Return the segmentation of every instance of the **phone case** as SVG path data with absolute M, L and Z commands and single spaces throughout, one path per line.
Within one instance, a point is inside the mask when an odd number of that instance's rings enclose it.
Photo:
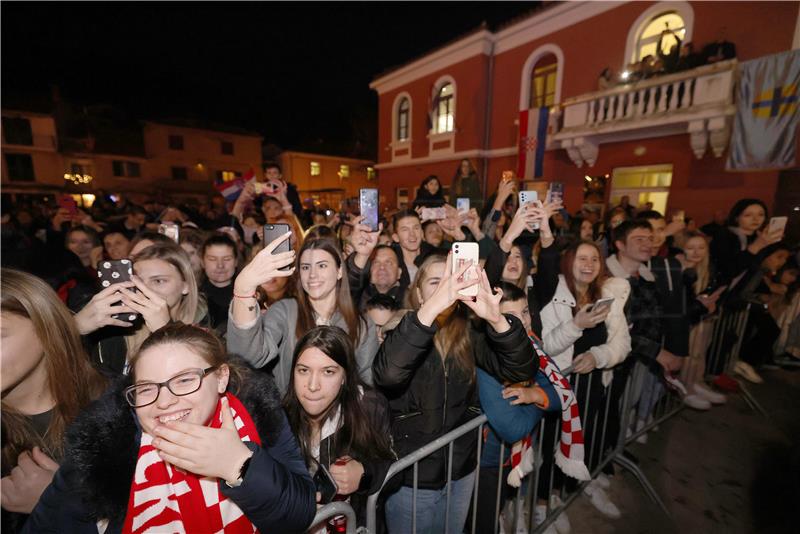
M 458 272 L 465 262 L 473 261 L 473 266 L 478 266 L 479 256 L 479 248 L 477 243 L 465 242 L 457 242 L 452 245 L 453 254 L 452 273 Z M 476 296 L 478 292 L 478 286 L 474 285 L 470 287 L 459 291 L 459 294 L 465 296 Z M 474 269 L 468 269 L 464 275 L 466 279 L 470 279 L 478 274 Z
M 362 224 L 368 226 L 373 233 L 379 229 L 378 221 L 378 189 L 365 188 L 360 190 L 360 215 L 364 218 Z
M 132 264 L 130 260 L 126 259 L 120 260 L 107 260 L 100 263 L 98 271 L 98 276 L 103 288 L 109 287 L 112 284 L 130 280 L 132 275 Z M 127 321 L 133 321 L 139 316 L 135 312 L 128 314 L 114 314 L 111 318 Z M 114 303 L 114 305 L 121 305 L 121 301 Z
M 788 221 L 788 217 L 784 216 L 779 216 L 777 217 L 773 217 L 770 219 L 769 228 L 770 231 L 774 231 L 779 230 L 784 231 Z
M 326 504 L 332 501 L 338 491 L 338 487 L 335 481 L 323 464 L 319 464 L 313 479 L 316 489 L 321 495 L 321 504 Z
M 529 191 L 519 191 L 519 205 L 522 206 L 528 203 L 534 203 L 538 202 L 538 193 L 535 191 Z M 539 225 L 538 221 L 533 223 L 530 229 L 531 231 L 539 229 Z
M 469 212 L 470 208 L 470 198 L 458 198 L 456 204 L 458 213 L 465 213 Z
M 179 227 L 174 223 L 163 223 L 159 225 L 159 233 L 165 235 L 171 239 L 176 243 L 180 242 L 179 241 Z
M 264 225 L 264 244 L 265 246 L 290 231 L 289 224 L 268 224 Z M 272 253 L 273 255 L 291 251 L 290 238 L 282 242 Z M 279 269 L 285 271 L 290 270 L 292 266 L 290 265 Z

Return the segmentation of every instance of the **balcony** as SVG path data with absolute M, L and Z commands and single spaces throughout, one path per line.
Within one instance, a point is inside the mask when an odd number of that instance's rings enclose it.
M 715 157 L 721 157 L 728 143 L 732 116 L 735 112 L 734 97 L 737 61 L 733 59 L 673 74 L 658 77 L 601 91 L 586 94 L 564 101 L 561 105 L 562 120 L 560 129 L 552 138 L 555 147 L 564 148 L 577 167 L 595 165 L 601 144 L 686 133 L 690 134 L 690 147 L 698 159 L 703 157 L 709 144 Z

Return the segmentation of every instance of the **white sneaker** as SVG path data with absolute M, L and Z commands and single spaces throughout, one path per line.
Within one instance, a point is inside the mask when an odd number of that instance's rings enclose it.
M 733 372 L 741 376 L 752 383 L 759 384 L 763 383 L 763 379 L 755 370 L 752 366 L 742 361 L 738 361 L 733 368 Z
M 557 517 L 553 523 L 555 526 L 558 534 L 571 534 L 571 524 L 567 515 L 566 510 L 563 510 Z M 563 502 L 558 495 L 551 495 L 550 500 L 550 504 L 551 510 L 563 506 Z
M 601 488 L 593 481 L 584 490 L 584 492 L 590 499 L 591 504 L 602 514 L 612 519 L 617 519 L 621 517 L 621 513 L 617 506 L 611 501 L 605 491 Z
M 534 521 L 537 526 L 541 524 L 545 521 L 547 514 L 547 507 L 544 505 L 536 505 L 534 512 Z M 559 534 L 554 524 L 552 522 L 541 534 Z
M 698 394 L 691 394 L 683 397 L 683 403 L 689 407 L 694 409 L 703 411 L 711 409 L 711 402 Z
M 712 390 L 704 384 L 698 383 L 694 385 L 694 390 L 696 394 L 714 404 L 725 404 L 727 400 L 726 396 L 720 393 L 716 392 Z
M 611 484 L 610 478 L 604 473 L 600 473 L 595 480 L 598 486 L 605 490 L 609 489 Z

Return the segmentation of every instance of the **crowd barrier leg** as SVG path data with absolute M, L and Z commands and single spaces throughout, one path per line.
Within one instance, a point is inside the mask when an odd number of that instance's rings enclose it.
M 335 501 L 325 505 L 318 509 L 313 521 L 312 526 L 308 531 L 313 531 L 325 522 L 337 516 L 343 515 L 346 519 L 346 534 L 356 534 L 357 530 L 356 515 L 349 503 L 341 501 Z

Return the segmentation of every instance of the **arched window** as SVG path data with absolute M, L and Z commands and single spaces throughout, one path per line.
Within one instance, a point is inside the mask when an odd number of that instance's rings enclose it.
M 455 106 L 454 98 L 455 94 L 453 84 L 448 82 L 441 86 L 437 93 L 434 111 L 434 129 L 435 133 L 453 132 L 454 128 L 454 112 Z
M 661 49 L 663 53 L 669 53 L 670 49 L 678 43 L 676 36 L 683 42 L 686 36 L 686 25 L 682 17 L 675 11 L 668 12 L 664 12 L 654 17 L 646 24 L 637 40 L 635 58 L 637 61 L 649 55 L 656 56 L 658 43 L 661 41 Z M 666 30 L 672 31 L 672 34 L 665 34 L 662 40 L 662 33 Z
M 409 137 L 409 121 L 410 103 L 408 98 L 404 97 L 401 101 L 397 109 L 397 116 L 396 125 L 397 129 L 396 134 L 396 139 L 399 141 L 406 141 Z
M 558 62 L 555 54 L 547 54 L 536 62 L 531 71 L 530 80 L 530 89 L 529 108 L 534 108 L 549 107 L 554 105 L 556 101 L 556 94 L 558 70 Z

